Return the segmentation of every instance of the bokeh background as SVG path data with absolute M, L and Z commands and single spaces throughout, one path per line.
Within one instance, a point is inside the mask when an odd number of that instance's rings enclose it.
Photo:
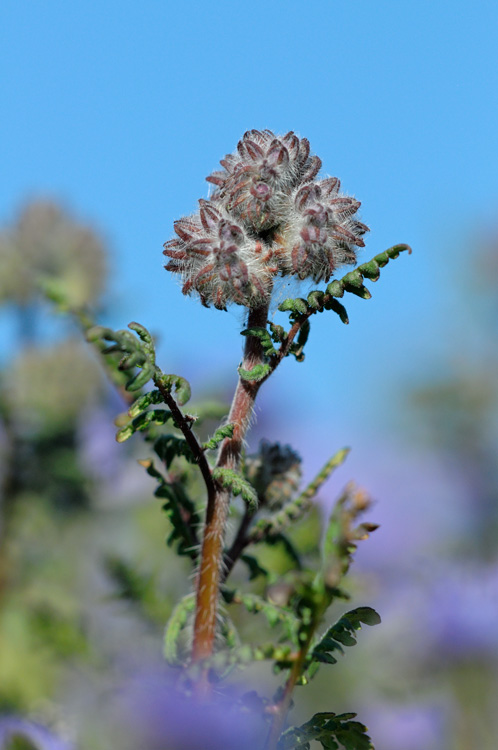
M 175 600 L 189 589 L 184 570 L 163 544 L 168 528 L 152 495 L 151 481 L 135 461 L 147 451 L 136 437 L 128 447 L 115 445 L 113 419 L 123 408 L 71 319 L 56 313 L 40 292 L 40 281 L 56 281 L 75 304 L 91 304 L 100 323 L 120 328 L 137 319 L 157 335 L 163 369 L 187 376 L 198 400 L 229 401 L 242 348 L 240 310 L 207 310 L 181 294 L 176 280 L 162 270 L 162 243 L 172 236 L 173 220 L 194 211 L 197 199 L 209 195 L 205 178 L 248 128 L 291 129 L 309 139 L 327 174 L 340 177 L 344 190 L 362 200 L 362 219 L 371 227 L 362 261 L 396 243 L 408 242 L 415 251 L 386 267 L 370 301 L 348 299 L 349 327 L 331 315 L 316 316 L 305 363 L 285 362 L 262 391 L 250 447 L 263 437 L 290 443 L 303 456 L 305 476 L 311 477 L 338 447 L 353 446 L 348 462 L 320 494 L 325 509 L 350 477 L 366 487 L 377 501 L 370 518 L 382 526 L 360 550 L 351 586 L 360 603 L 377 607 L 384 625 L 364 634 L 359 645 L 333 670 L 319 676 L 301 713 L 304 720 L 312 710 L 358 710 L 380 750 L 494 750 L 497 742 L 498 638 L 498 398 L 496 341 L 498 302 L 498 64 L 498 7 L 493 0 L 413 3 L 321 0 L 277 2 L 116 2 L 32 3 L 4 0 L 0 12 L 0 479 L 0 744 L 11 726 L 28 726 L 38 748 L 111 748 L 118 700 L 132 680 L 153 679 L 161 659 L 161 630 Z M 138 574 L 140 608 L 129 601 L 130 569 Z

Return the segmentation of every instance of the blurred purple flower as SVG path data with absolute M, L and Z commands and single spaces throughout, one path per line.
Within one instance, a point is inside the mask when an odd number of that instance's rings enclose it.
M 91 477 L 101 485 L 102 492 L 101 503 L 126 504 L 151 491 L 145 472 L 115 440 L 116 428 L 114 424 L 114 418 L 119 409 L 123 410 L 123 405 L 120 401 L 113 409 L 102 407 L 96 407 L 88 411 L 81 422 L 79 428 L 79 455 L 81 464 L 87 476 Z
M 82 463 L 95 479 L 100 480 L 112 479 L 117 475 L 121 467 L 123 452 L 115 440 L 115 433 L 116 429 L 113 424 L 113 417 L 107 409 L 96 407 L 87 411 L 81 423 L 79 431 L 80 455 Z
M 218 695 L 207 701 L 200 701 L 193 697 L 184 696 L 174 689 L 168 674 L 158 672 L 135 677 L 117 698 L 114 715 L 123 734 L 123 743 L 120 747 L 130 750 L 143 747 L 149 750 L 235 750 L 253 750 L 264 745 L 266 726 L 258 706 L 255 710 L 243 707 L 235 702 L 235 698 Z
M 425 626 L 427 630 L 428 641 L 437 656 L 463 659 L 480 657 L 487 659 L 498 659 L 498 560 L 493 563 L 480 563 L 454 564 L 438 571 L 437 576 L 430 582 L 426 605 Z
M 75 750 L 75 746 L 71 743 L 58 737 L 45 727 L 37 723 L 31 721 L 13 716 L 0 716 L 0 750 L 7 747 L 7 743 L 17 737 L 25 738 L 34 744 L 38 750 Z
M 364 708 L 360 713 L 362 720 L 368 727 L 370 735 L 375 746 L 384 750 L 440 750 L 448 746 L 449 716 L 448 706 L 433 704 L 421 703 L 408 705 L 390 705 L 378 704 Z

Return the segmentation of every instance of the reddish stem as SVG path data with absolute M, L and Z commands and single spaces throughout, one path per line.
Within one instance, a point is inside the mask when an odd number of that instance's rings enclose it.
M 205 660 L 212 655 L 216 636 L 217 604 L 223 564 L 224 539 L 230 500 L 230 492 L 217 485 L 214 494 L 208 498 L 197 585 L 197 595 L 192 658 L 194 662 Z M 234 425 L 233 436 L 223 441 L 218 455 L 217 468 L 238 469 L 243 442 L 251 419 L 254 404 L 261 382 L 239 379 L 227 422 Z M 259 338 L 247 335 L 242 368 L 246 370 L 251 370 L 265 359 Z M 257 327 L 266 328 L 268 312 L 268 304 L 260 307 L 249 310 L 248 327 Z

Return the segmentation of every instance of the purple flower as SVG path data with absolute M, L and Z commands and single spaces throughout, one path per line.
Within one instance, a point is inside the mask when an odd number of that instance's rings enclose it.
M 486 660 L 498 657 L 498 560 L 493 563 L 454 563 L 438 571 L 437 575 L 429 584 L 429 594 L 426 600 L 425 626 L 429 642 L 435 654 L 440 658 L 449 657 L 453 660 L 484 657 Z
M 367 724 L 371 738 L 375 746 L 382 750 L 439 750 L 447 746 L 449 725 L 448 707 L 438 704 L 420 703 L 408 705 L 387 705 L 379 704 L 365 708 L 361 712 L 362 721 Z
M 114 504 L 124 504 L 137 498 L 149 491 L 147 477 L 141 468 L 123 452 L 122 447 L 117 444 L 115 438 L 116 429 L 110 412 L 104 407 L 95 407 L 86 413 L 80 423 L 78 435 L 79 449 L 79 460 L 86 475 L 90 477 L 100 485 L 101 492 L 100 502 L 107 505 Z M 123 408 L 121 402 L 118 408 Z
M 116 698 L 113 713 L 123 734 L 121 748 L 128 750 L 143 748 L 150 750 L 232 750 L 252 750 L 263 746 L 267 726 L 262 718 L 260 704 L 253 710 L 236 701 L 234 697 L 217 694 L 212 699 L 201 701 L 192 696 L 186 696 L 175 689 L 168 674 L 157 672 L 138 676 L 131 680 Z

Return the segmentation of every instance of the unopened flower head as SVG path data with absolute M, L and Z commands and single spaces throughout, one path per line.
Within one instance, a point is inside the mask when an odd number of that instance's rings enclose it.
M 289 501 L 298 488 L 301 480 L 301 457 L 288 445 L 282 446 L 278 443 L 271 443 L 267 441 L 261 441 L 258 454 L 246 456 L 244 464 L 245 475 L 257 492 L 260 504 L 267 504 L 272 511 L 281 507 L 284 503 Z
M 299 279 L 328 280 L 338 266 L 353 263 L 356 257 L 356 248 L 365 246 L 361 236 L 369 229 L 354 218 L 361 203 L 339 192 L 340 183 L 337 178 L 315 179 L 321 167 L 321 159 L 311 154 L 309 142 L 290 132 L 283 136 L 275 136 L 270 130 L 245 132 L 234 153 L 228 155 L 220 162 L 223 169 L 212 173 L 206 179 L 217 187 L 210 200 L 200 200 L 199 212 L 175 222 L 176 238 L 166 243 L 164 252 L 170 259 L 165 268 L 182 275 L 184 294 L 198 293 L 203 304 L 224 308 L 231 302 L 252 307 L 262 304 L 270 298 L 275 274 L 294 275 Z

